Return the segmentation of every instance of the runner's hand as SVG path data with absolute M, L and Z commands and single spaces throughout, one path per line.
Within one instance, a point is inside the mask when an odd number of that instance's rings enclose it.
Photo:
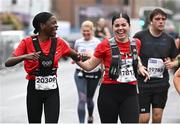
M 142 75 L 143 76 L 145 76 L 145 78 L 144 82 L 147 82 L 148 78 L 150 81 L 150 76 L 148 72 L 146 67 L 142 65 L 142 67 L 141 65 L 138 69 L 138 73 Z
M 39 59 L 41 51 L 37 51 L 39 52 L 36 52 L 28 54 L 25 55 L 25 59 L 30 60 L 34 60 L 35 61 Z
M 178 61 L 177 60 L 171 61 L 172 60 L 168 57 L 169 58 L 165 58 L 164 61 L 164 62 L 166 69 L 172 69 L 174 67 L 178 66 Z

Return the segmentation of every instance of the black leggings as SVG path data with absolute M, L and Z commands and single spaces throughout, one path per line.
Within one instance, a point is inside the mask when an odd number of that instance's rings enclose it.
M 98 108 L 101 121 L 101 123 L 117 123 L 118 121 L 118 116 L 119 116 L 121 123 L 138 123 L 139 117 L 139 112 L 138 99 L 136 90 L 136 86 L 127 84 L 106 84 L 102 84 L 100 88 L 98 99 Z
M 34 80 L 30 80 L 28 83 L 27 92 L 27 109 L 28 119 L 29 123 L 41 123 L 41 119 L 43 107 L 44 107 L 45 123 L 58 123 L 58 122 L 60 107 L 59 89 L 57 88 L 58 89 L 43 91 L 39 90 L 35 90 L 35 82 Z

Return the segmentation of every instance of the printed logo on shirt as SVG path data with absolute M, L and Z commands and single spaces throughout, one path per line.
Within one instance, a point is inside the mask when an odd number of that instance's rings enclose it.
M 42 64 L 44 67 L 48 67 L 52 65 L 52 61 L 50 60 L 48 61 L 42 61 Z

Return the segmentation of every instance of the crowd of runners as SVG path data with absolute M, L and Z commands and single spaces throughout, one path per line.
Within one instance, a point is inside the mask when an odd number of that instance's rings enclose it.
M 12 52 L 12 56 L 9 57 L 5 63 L 5 67 L 11 67 L 23 61 L 25 70 L 27 74 L 26 79 L 28 80 L 26 101 L 28 118 L 29 123 L 41 123 L 42 112 L 44 111 L 45 123 L 58 123 L 60 111 L 60 101 L 58 84 L 57 79 L 58 77 L 57 72 L 59 59 L 65 56 L 71 57 L 73 62 L 71 63 L 77 65 L 74 71 L 74 81 L 76 85 L 78 93 L 78 102 L 77 111 L 80 124 L 81 123 L 85 123 L 86 108 L 87 108 L 88 116 L 87 123 L 93 123 L 95 116 L 93 116 L 94 105 L 98 105 L 98 111 L 101 123 L 116 123 L 119 121 L 122 123 L 149 123 L 151 118 L 152 123 L 161 123 L 165 106 L 168 98 L 168 90 L 170 86 L 168 69 L 177 69 L 177 70 L 174 76 L 174 83 L 178 93 L 180 93 L 180 69 L 178 69 L 180 64 L 179 51 L 180 49 L 175 41 L 179 40 L 179 36 L 175 39 L 164 30 L 167 14 L 162 10 L 156 7 L 149 15 L 149 24 L 148 28 L 136 33 L 133 37 L 130 37 L 131 20 L 128 14 L 123 12 L 115 13 L 112 17 L 112 34 L 106 24 L 106 20 L 104 18 L 100 18 L 96 24 L 91 20 L 84 20 L 80 29 L 82 37 L 76 40 L 73 48 L 71 48 L 67 41 L 66 41 L 55 33 L 58 28 L 57 19 L 53 14 L 48 12 L 41 12 L 36 15 L 32 22 L 34 29 L 34 35 L 25 37 L 19 44 L 17 48 Z M 95 91 L 98 85 L 100 86 L 97 102 L 93 101 Z

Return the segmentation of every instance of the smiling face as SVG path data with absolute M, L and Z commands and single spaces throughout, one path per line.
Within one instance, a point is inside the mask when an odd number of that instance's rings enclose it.
M 90 40 L 93 35 L 93 31 L 90 27 L 86 26 L 83 26 L 81 29 L 82 34 L 85 40 Z
M 130 28 L 130 26 L 126 19 L 124 18 L 118 18 L 114 20 L 113 27 L 113 31 L 116 39 L 121 41 L 124 42 L 122 41 L 127 41 L 129 36 L 128 36 Z
M 86 41 L 90 40 L 93 36 L 93 32 L 94 34 L 93 30 L 94 26 L 93 27 L 93 22 L 92 22 L 88 20 L 86 21 L 84 21 L 81 26 L 81 32 L 83 36 Z
M 52 16 L 46 23 L 42 24 L 42 30 L 47 36 L 54 37 L 56 36 L 56 31 L 58 27 L 57 22 L 57 20 L 55 16 Z

